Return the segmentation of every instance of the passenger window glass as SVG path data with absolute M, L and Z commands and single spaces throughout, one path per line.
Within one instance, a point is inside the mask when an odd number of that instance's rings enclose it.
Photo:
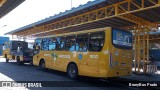
M 49 50 L 55 50 L 56 48 L 56 38 L 53 38 L 49 40 Z
M 75 49 L 75 36 L 67 36 L 66 39 L 65 50 L 74 51 Z
M 77 35 L 76 44 L 76 51 L 83 51 L 84 52 L 88 50 L 88 39 L 89 35 L 87 34 L 83 34 L 85 35 Z
M 89 51 L 97 52 L 102 50 L 104 43 L 105 37 L 105 33 L 103 32 L 98 32 L 96 33 L 92 33 L 90 34 L 89 47 Z
M 56 38 L 57 43 L 56 48 L 56 50 L 64 50 L 65 48 L 65 37 L 60 37 Z
M 49 44 L 49 40 L 51 39 L 46 38 L 42 40 L 42 50 L 48 50 Z

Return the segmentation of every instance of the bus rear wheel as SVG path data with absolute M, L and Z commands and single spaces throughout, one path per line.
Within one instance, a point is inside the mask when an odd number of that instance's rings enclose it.
M 67 73 L 68 77 L 75 80 L 76 78 L 77 80 L 78 74 L 78 69 L 76 65 L 74 64 L 70 64 L 67 69 Z
M 40 63 L 40 68 L 41 70 L 46 71 L 45 63 L 46 62 L 42 61 Z
M 7 60 L 7 55 L 5 55 L 6 61 L 8 64 L 9 60 L 8 58 Z

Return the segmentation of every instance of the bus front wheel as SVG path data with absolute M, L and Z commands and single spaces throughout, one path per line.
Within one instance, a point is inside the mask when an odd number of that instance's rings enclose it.
M 67 69 L 67 73 L 68 77 L 75 80 L 76 78 L 77 80 L 78 74 L 78 69 L 76 65 L 74 64 L 70 64 Z

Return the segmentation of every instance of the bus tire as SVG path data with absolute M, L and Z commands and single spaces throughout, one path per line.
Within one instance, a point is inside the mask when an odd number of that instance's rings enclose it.
M 44 60 L 41 60 L 39 66 L 42 71 L 46 71 L 45 62 Z
M 8 64 L 9 60 L 8 58 L 7 60 L 7 55 L 5 54 L 6 61 Z
M 17 57 L 17 64 L 19 65 L 23 65 L 25 63 L 22 61 L 20 61 L 20 57 Z
M 72 64 L 69 64 L 68 68 L 67 66 L 67 73 L 68 77 L 74 80 L 77 79 L 78 75 L 78 69 L 76 65 L 77 64 L 70 63 Z

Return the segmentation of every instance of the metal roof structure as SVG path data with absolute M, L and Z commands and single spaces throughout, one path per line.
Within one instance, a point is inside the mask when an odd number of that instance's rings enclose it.
M 0 18 L 1 18 L 7 14 L 19 5 L 26 0 L 0 0 Z
M 94 11 L 108 6 L 116 5 L 116 3 L 122 4 L 121 3 L 123 2 L 125 3 L 120 6 L 123 8 L 120 10 L 127 10 L 128 8 L 128 7 L 124 5 L 128 4 L 124 2 L 128 2 L 127 0 L 94 0 L 96 1 L 89 2 L 83 5 L 78 6 L 80 7 L 73 8 L 70 10 L 66 11 L 62 13 L 62 12 L 58 14 L 44 19 L 39 21 L 25 26 L 12 31 L 5 34 L 17 35 L 18 33 L 33 29 L 34 28 L 40 27 L 43 26 L 48 25 L 51 23 L 52 23 L 65 20 L 66 19 L 81 15 L 85 14 L 86 13 Z M 140 7 L 141 4 L 143 0 L 128 0 L 133 2 L 130 3 L 131 5 L 130 9 L 131 7 L 130 13 L 132 13 L 132 16 L 129 17 L 131 17 L 141 19 L 152 23 L 155 22 L 160 22 L 159 18 L 160 18 L 158 11 L 160 11 L 160 7 L 156 6 L 158 5 L 153 5 L 159 2 L 155 0 L 155 2 L 153 3 L 149 1 L 151 0 L 145 0 L 144 5 L 144 9 Z M 75 29 L 78 30 L 91 29 L 103 27 L 109 26 L 114 27 L 125 27 L 130 26 L 137 25 L 137 21 L 130 20 L 126 19 L 123 18 L 127 16 L 122 17 L 118 17 L 118 15 L 112 18 L 106 18 L 87 23 L 79 25 L 67 27 L 63 28 L 63 30 L 69 30 L 74 31 Z M 114 12 L 111 12 L 112 10 L 112 8 L 109 8 L 107 9 L 112 13 L 110 14 L 114 16 Z M 36 33 L 33 35 L 31 36 L 37 36 L 38 34 L 38 30 L 36 35 Z M 62 30 L 62 28 L 61 28 L 57 30 Z M 103 14 L 103 12 L 98 12 L 101 13 Z M 25 33 L 21 34 L 22 35 Z M 134 17 L 133 16 L 134 14 Z

